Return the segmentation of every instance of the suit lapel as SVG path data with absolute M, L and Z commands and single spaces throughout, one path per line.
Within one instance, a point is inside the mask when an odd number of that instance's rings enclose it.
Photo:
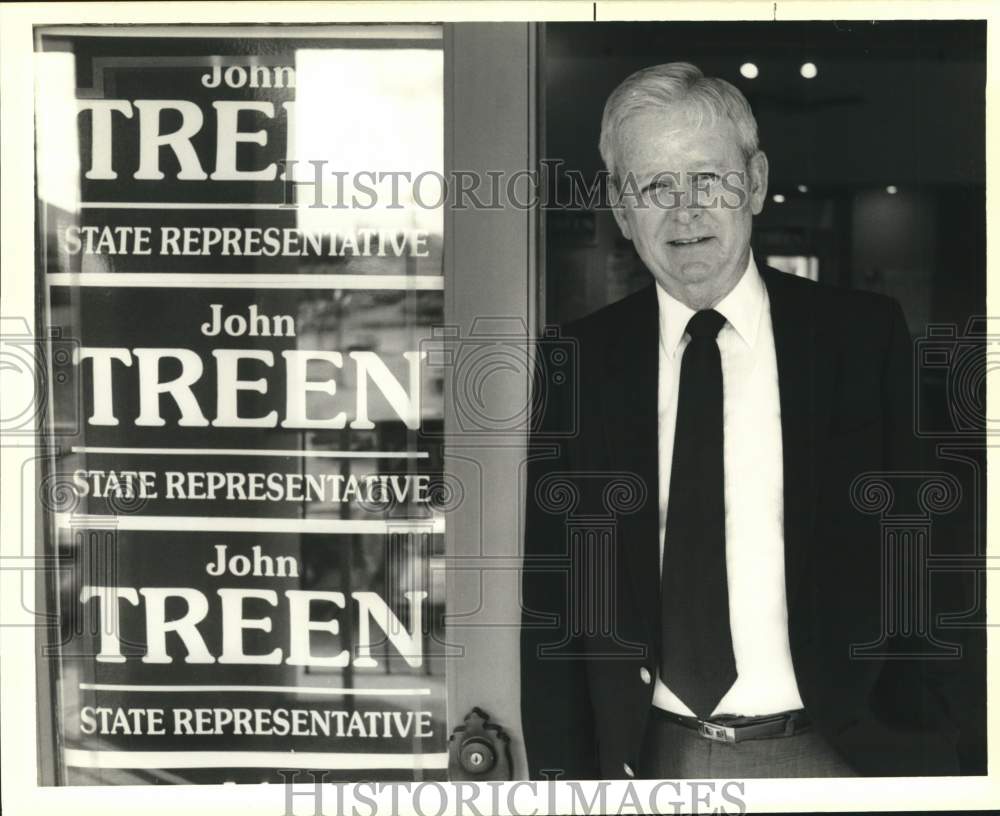
M 614 471 L 635 474 L 646 488 L 645 501 L 636 513 L 619 517 L 619 551 L 655 650 L 660 641 L 660 608 L 658 426 L 658 310 L 655 292 L 650 286 L 634 296 L 633 304 L 622 311 L 621 320 L 606 348 L 603 366 L 604 428 L 610 466 Z M 822 364 L 822 336 L 810 286 L 768 267 L 760 269 L 769 297 L 778 371 L 783 453 L 785 578 L 791 637 L 797 640 L 806 633 L 799 626 L 803 618 L 793 613 L 800 598 L 814 532 L 817 487 L 816 458 L 817 428 L 825 427 L 829 410 L 828 367 Z
M 796 639 L 802 633 L 797 624 L 802 618 L 793 614 L 801 593 L 809 552 L 815 537 L 814 525 L 817 494 L 816 452 L 817 428 L 824 427 L 829 401 L 824 384 L 830 379 L 821 375 L 826 368 L 819 364 L 819 324 L 810 287 L 774 269 L 764 267 L 761 271 L 769 296 L 778 372 L 783 452 L 784 538 L 786 592 L 791 638 Z
M 618 520 L 618 549 L 631 586 L 649 630 L 650 642 L 658 645 L 660 612 L 659 592 L 660 578 L 658 528 L 658 366 L 658 306 L 654 289 L 650 286 L 633 295 L 606 350 L 603 377 L 604 429 L 611 470 L 637 476 L 645 490 L 645 500 L 635 513 L 620 516 Z

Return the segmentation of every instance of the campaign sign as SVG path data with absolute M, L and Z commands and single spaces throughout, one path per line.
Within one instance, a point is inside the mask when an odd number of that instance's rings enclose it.
M 56 626 L 47 645 L 58 781 L 63 784 L 280 782 L 285 769 L 325 770 L 328 781 L 443 779 L 447 770 L 443 638 L 443 515 L 435 503 L 442 471 L 439 440 L 442 412 L 441 374 L 430 371 L 422 345 L 442 319 L 441 204 L 420 202 L 409 179 L 443 167 L 441 33 L 433 27 L 324 27 L 305 31 L 261 26 L 260 33 L 179 27 L 173 31 L 39 29 L 36 52 L 38 283 L 48 331 L 63 355 L 51 372 L 43 480 L 45 551 L 56 565 L 47 588 Z

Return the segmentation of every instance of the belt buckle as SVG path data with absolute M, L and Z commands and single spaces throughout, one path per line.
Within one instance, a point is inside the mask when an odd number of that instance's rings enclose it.
M 699 734 L 704 737 L 713 741 L 728 743 L 736 743 L 736 738 L 735 728 L 729 726 L 725 726 L 709 722 L 701 721 L 699 725 Z

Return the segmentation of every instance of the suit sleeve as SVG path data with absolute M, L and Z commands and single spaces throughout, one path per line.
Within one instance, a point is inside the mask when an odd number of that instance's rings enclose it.
M 539 428 L 533 432 L 529 445 L 525 503 L 524 560 L 522 573 L 521 692 L 522 727 L 531 779 L 593 779 L 599 777 L 595 731 L 581 644 L 569 625 L 570 603 L 565 514 L 559 510 L 557 493 L 562 489 L 573 490 L 573 469 L 567 450 L 572 441 L 553 432 L 570 426 L 568 414 L 574 407 L 561 400 L 547 405 Z M 577 396 L 575 388 L 569 391 L 573 400 Z M 568 389 L 550 389 L 564 394 Z
M 952 613 L 969 608 L 972 602 L 973 582 L 971 575 L 938 574 L 930 573 L 930 631 L 945 642 L 958 644 L 962 656 L 953 658 L 901 658 L 886 660 L 876 691 L 884 708 L 891 712 L 891 719 L 908 729 L 930 730 L 959 750 L 963 732 L 974 727 L 974 706 L 970 706 L 970 683 L 973 679 L 978 639 L 974 630 L 953 629 L 939 630 L 933 623 L 943 613 Z M 889 309 L 889 327 L 882 396 L 885 407 L 884 462 L 888 471 L 931 474 L 944 468 L 934 455 L 931 444 L 916 433 L 914 405 L 919 396 L 914 375 L 913 343 L 902 310 L 893 300 Z M 968 550 L 971 517 L 964 511 L 932 518 L 931 555 L 940 555 Z M 938 769 L 928 769 L 928 773 L 943 772 Z

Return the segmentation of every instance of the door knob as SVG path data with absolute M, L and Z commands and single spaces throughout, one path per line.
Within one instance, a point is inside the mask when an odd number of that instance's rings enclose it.
M 490 722 L 489 715 L 476 706 L 464 719 L 463 724 L 454 729 L 449 739 L 449 778 L 454 781 L 500 781 L 512 779 L 509 746 L 509 738 L 500 726 Z

